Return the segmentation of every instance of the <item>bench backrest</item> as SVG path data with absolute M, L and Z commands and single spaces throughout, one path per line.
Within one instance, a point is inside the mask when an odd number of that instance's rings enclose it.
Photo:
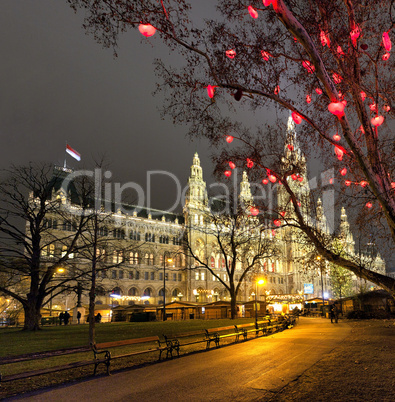
M 227 330 L 231 330 L 234 331 L 234 326 L 226 326 L 228 327 L 224 327 L 214 328 L 206 329 L 206 332 L 211 334 L 211 333 L 227 331 Z
M 134 344 L 146 343 L 151 342 L 156 342 L 160 341 L 158 336 L 153 336 L 151 337 L 139 338 L 123 340 L 108 342 L 96 344 L 96 349 L 106 349 L 114 347 L 123 346 Z

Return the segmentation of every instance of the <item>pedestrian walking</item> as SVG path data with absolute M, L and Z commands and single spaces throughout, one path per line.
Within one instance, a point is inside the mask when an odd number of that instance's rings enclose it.
M 332 324 L 335 320 L 335 323 L 338 323 L 338 316 L 337 309 L 335 304 L 332 304 L 330 307 L 330 314 L 331 322 Z
M 59 325 L 62 325 L 64 318 L 64 314 L 62 311 L 59 315 Z
M 63 318 L 64 322 L 64 325 L 68 325 L 68 324 L 70 317 L 70 313 L 69 315 L 68 311 L 65 311 Z
M 76 318 L 77 316 L 77 320 L 78 324 L 80 324 L 81 314 L 80 310 L 79 312 L 78 310 L 77 314 Z

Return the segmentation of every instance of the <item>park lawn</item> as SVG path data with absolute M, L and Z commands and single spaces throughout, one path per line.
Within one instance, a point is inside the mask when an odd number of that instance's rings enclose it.
M 88 324 L 80 325 L 58 326 L 44 326 L 41 331 L 32 332 L 26 331 L 16 328 L 4 328 L 0 329 L 0 358 L 15 355 L 83 346 L 88 346 Z M 253 322 L 253 318 L 232 320 L 228 319 L 212 320 L 198 320 L 155 322 L 126 322 L 104 323 L 96 325 L 96 343 L 153 336 L 157 335 L 162 339 L 164 334 L 168 336 L 174 336 L 180 333 L 183 333 L 206 329 Z

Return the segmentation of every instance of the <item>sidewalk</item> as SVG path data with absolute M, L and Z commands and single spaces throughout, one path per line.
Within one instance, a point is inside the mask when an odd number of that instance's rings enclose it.
M 350 323 L 342 321 L 332 325 L 328 319 L 301 317 L 299 323 L 292 329 L 276 334 L 206 352 L 191 355 L 132 370 L 117 373 L 109 377 L 103 376 L 75 384 L 70 384 L 19 399 L 35 401 L 158 401 L 300 401 L 360 401 L 364 400 L 383 401 L 395 400 L 393 373 L 394 321 L 369 321 Z

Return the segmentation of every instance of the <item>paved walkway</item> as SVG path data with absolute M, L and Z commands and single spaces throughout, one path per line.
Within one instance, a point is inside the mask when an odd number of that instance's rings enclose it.
M 264 401 L 292 381 L 296 379 L 325 355 L 338 346 L 351 331 L 350 326 L 344 322 L 332 325 L 329 320 L 321 318 L 302 318 L 295 327 L 280 333 L 201 353 L 194 354 L 137 369 L 129 370 L 109 376 L 91 379 L 75 384 L 67 385 L 18 399 L 37 401 L 145 401 L 222 401 L 226 400 L 237 401 Z

